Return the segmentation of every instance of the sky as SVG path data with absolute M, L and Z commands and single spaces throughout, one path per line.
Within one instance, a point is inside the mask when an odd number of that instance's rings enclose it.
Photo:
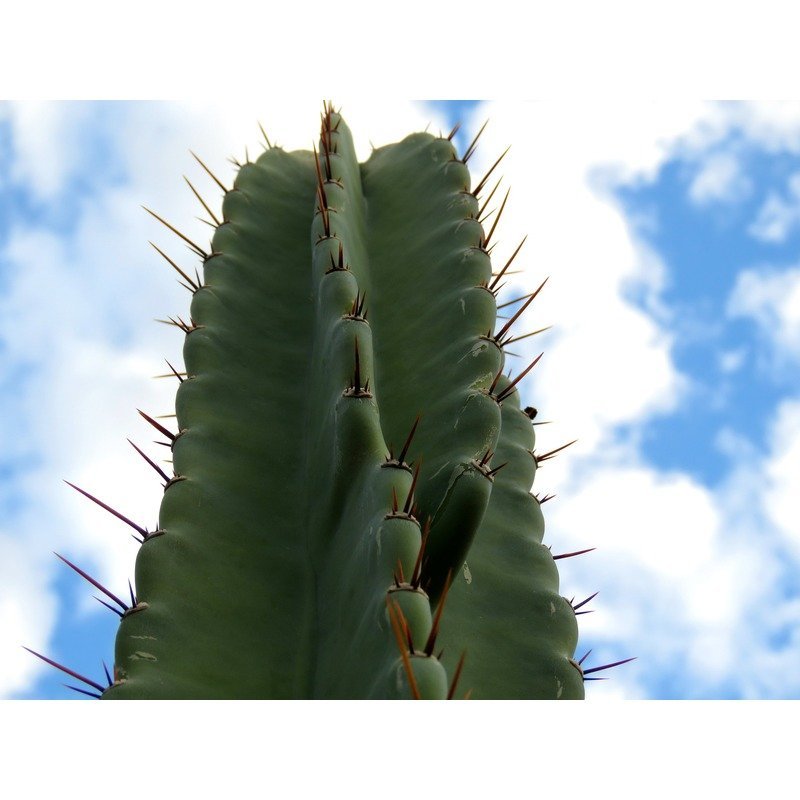
M 589 700 L 800 698 L 800 345 L 800 105 L 781 103 L 520 101 L 394 102 L 334 97 L 355 136 L 360 155 L 418 129 L 447 132 L 459 120 L 459 152 L 489 119 L 469 166 L 476 181 L 508 145 L 499 192 L 511 188 L 492 259 L 500 266 L 528 234 L 500 302 L 549 283 L 524 318 L 524 329 L 553 328 L 518 345 L 508 365 L 518 371 L 543 349 L 543 359 L 521 385 L 522 399 L 539 409 L 538 451 L 577 441 L 538 472 L 534 491 L 556 494 L 545 506 L 546 542 L 560 552 L 596 547 L 591 554 L 559 562 L 562 594 L 580 599 L 599 592 L 580 622 L 579 657 L 591 649 L 585 667 L 637 656 L 586 687 Z M 125 438 L 156 456 L 148 426 L 136 413 L 169 414 L 175 381 L 151 378 L 181 364 L 181 333 L 153 320 L 187 312 L 189 296 L 147 242 L 152 241 L 189 268 L 194 265 L 185 247 L 140 208 L 148 205 L 193 238 L 209 239 L 200 208 L 181 176 L 186 176 L 217 211 L 220 199 L 214 185 L 188 152 L 190 148 L 229 183 L 235 170 L 226 158 L 259 153 L 259 120 L 273 140 L 288 149 L 309 148 L 317 133 L 321 98 L 301 98 L 211 107 L 193 102 L 23 102 L 0 104 L 0 606 L 0 698 L 86 699 L 62 686 L 69 679 L 24 651 L 23 644 L 99 681 L 112 658 L 117 618 L 92 598 L 93 590 L 53 555 L 54 550 L 80 565 L 119 595 L 126 593 L 137 548 L 129 529 L 63 483 L 74 482 L 151 529 L 157 517 L 160 483 Z

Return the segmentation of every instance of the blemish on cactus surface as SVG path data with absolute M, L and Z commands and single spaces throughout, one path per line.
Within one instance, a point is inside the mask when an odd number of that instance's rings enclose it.
M 139 660 L 152 661 L 158 661 L 157 657 L 154 654 L 143 651 L 136 651 L 130 655 L 129 654 L 129 659 L 133 661 Z
M 66 559 L 59 557 L 103 595 L 97 598 L 120 617 L 112 676 L 104 664 L 107 686 L 35 652 L 37 657 L 83 684 L 70 690 L 101 699 L 480 698 L 581 699 L 587 672 L 606 672 L 624 660 L 584 670 L 574 658 L 583 601 L 573 608 L 561 597 L 554 562 L 589 550 L 552 555 L 541 544 L 544 532 L 540 506 L 530 498 L 533 464 L 549 460 L 567 446 L 536 456 L 536 408 L 519 404 L 523 382 L 539 359 L 509 378 L 505 345 L 535 335 L 512 330 L 542 287 L 498 307 L 520 303 L 498 324 L 497 300 L 517 266 L 524 238 L 503 265 L 492 265 L 492 253 L 514 196 L 506 189 L 498 204 L 500 154 L 473 188 L 466 164 L 475 154 L 482 127 L 460 158 L 449 138 L 420 133 L 376 149 L 359 164 L 349 129 L 332 103 L 324 104 L 317 143 L 307 151 L 286 152 L 263 134 L 266 149 L 252 164 L 246 151 L 231 190 L 192 152 L 202 172 L 185 181 L 215 231 L 207 249 L 154 212 L 147 213 L 181 239 L 200 263 L 188 268 L 154 245 L 158 258 L 190 293 L 190 308 L 160 319 L 184 336 L 184 366 L 167 362 L 176 392 L 175 423 L 139 411 L 171 455 L 168 468 L 128 440 L 148 467 L 160 505 L 156 530 L 150 531 L 76 486 L 77 491 L 130 527 L 139 546 L 129 604 Z M 221 212 L 201 181 L 224 194 Z

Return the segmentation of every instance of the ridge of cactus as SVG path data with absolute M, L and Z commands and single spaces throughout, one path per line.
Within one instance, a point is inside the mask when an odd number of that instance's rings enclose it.
M 499 284 L 521 247 L 494 273 L 489 246 L 509 193 L 487 233 L 480 219 L 498 184 L 484 196 L 499 159 L 472 190 L 468 163 L 481 132 L 459 157 L 450 136 L 414 133 L 358 162 L 350 130 L 330 103 L 323 108 L 319 141 L 311 151 L 288 152 L 270 144 L 255 162 L 242 163 L 229 190 L 198 160 L 224 193 L 220 217 L 186 181 L 215 224 L 208 252 L 154 213 L 202 260 L 202 273 L 183 268 L 157 247 L 192 295 L 188 318 L 167 319 L 185 335 L 183 372 L 167 363 L 177 381 L 174 430 L 140 410 L 171 451 L 173 474 L 132 443 L 164 483 L 157 530 L 148 531 L 77 486 L 73 487 L 132 528 L 139 545 L 129 605 L 63 556 L 58 557 L 105 595 L 97 599 L 120 617 L 113 668 L 103 685 L 30 650 L 88 687 L 72 690 L 103 699 L 476 698 L 582 699 L 586 674 L 616 665 L 586 669 L 575 658 L 579 607 L 560 595 L 556 561 L 588 550 L 554 556 L 543 543 L 542 502 L 530 493 L 538 464 L 535 448 L 534 408 L 520 408 L 519 385 L 535 367 L 538 357 L 513 380 L 504 375 L 505 346 L 522 338 L 510 330 L 544 285 L 529 295 L 507 323 L 497 322 Z

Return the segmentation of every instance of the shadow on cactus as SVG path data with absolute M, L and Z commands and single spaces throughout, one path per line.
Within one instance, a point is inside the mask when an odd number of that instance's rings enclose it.
M 41 656 L 89 687 L 75 690 L 102 698 L 583 698 L 587 675 L 615 665 L 585 669 L 574 657 L 581 606 L 561 597 L 556 560 L 589 551 L 554 556 L 544 544 L 541 502 L 530 491 L 538 464 L 557 452 L 535 456 L 534 408 L 520 409 L 518 387 L 538 358 L 512 379 L 505 375 L 505 346 L 523 337 L 510 331 L 541 289 L 515 301 L 511 319 L 499 326 L 496 297 L 519 247 L 503 267 L 493 271 L 488 251 L 505 199 L 487 234 L 482 225 L 493 190 L 485 192 L 499 160 L 472 191 L 467 163 L 477 141 L 459 158 L 450 137 L 418 133 L 374 151 L 366 164 L 357 163 L 349 129 L 329 104 L 323 111 L 319 146 L 312 152 L 287 152 L 269 144 L 256 162 L 241 164 L 232 189 L 224 188 L 221 221 L 200 198 L 215 227 L 209 253 L 178 232 L 203 261 L 203 275 L 191 276 L 162 252 L 192 294 L 189 320 L 167 319 L 185 333 L 185 372 L 177 371 L 176 432 L 142 412 L 172 451 L 172 476 L 134 445 L 165 484 L 157 529 L 150 532 L 74 486 L 132 528 L 140 544 L 129 602 L 112 593 L 65 558 L 61 559 L 103 593 L 102 603 L 121 617 L 113 671 L 98 683 Z

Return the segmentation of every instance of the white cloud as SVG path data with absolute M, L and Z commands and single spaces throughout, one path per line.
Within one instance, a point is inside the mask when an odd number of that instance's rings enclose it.
M 764 471 L 765 482 L 763 486 L 765 513 L 782 537 L 786 544 L 800 560 L 800 399 L 784 401 L 778 408 L 772 428 L 772 456 Z
M 783 270 L 771 269 L 747 269 L 740 272 L 728 300 L 727 313 L 734 318 L 748 318 L 753 320 L 772 349 L 774 355 L 779 361 L 786 358 L 800 359 L 800 266 Z
M 719 353 L 718 358 L 718 362 L 720 371 L 727 374 L 733 373 L 739 370 L 744 364 L 747 354 L 744 348 L 732 350 L 726 350 Z
M 714 154 L 704 159 L 700 169 L 693 179 L 689 187 L 689 197 L 696 205 L 705 205 L 714 201 L 731 202 L 740 200 L 746 197 L 751 188 L 751 181 L 741 172 L 741 165 L 733 152 L 723 152 Z
M 667 411 L 678 404 L 687 386 L 670 358 L 671 332 L 625 298 L 631 285 L 638 285 L 655 308 L 666 280 L 664 264 L 638 240 L 617 203 L 598 188 L 598 172 L 635 181 L 654 176 L 669 152 L 669 141 L 692 127 L 703 116 L 703 107 L 657 105 L 639 108 L 574 104 L 514 104 L 497 102 L 480 109 L 475 121 L 490 120 L 470 168 L 477 180 L 509 143 L 513 144 L 498 170 L 512 191 L 498 232 L 494 263 L 502 266 L 525 233 L 530 235 L 515 263 L 526 274 L 514 277 L 511 292 L 534 289 L 544 277 L 551 276 L 547 286 L 517 326 L 520 333 L 554 323 L 554 330 L 510 348 L 523 356 L 508 363 L 516 372 L 544 348 L 545 356 L 526 382 L 531 400 L 545 420 L 556 420 L 558 424 L 539 428 L 543 451 L 577 437 L 574 452 L 591 453 L 609 436 L 613 427 Z M 547 470 L 557 487 L 564 468 L 554 460 Z
M 762 241 L 778 244 L 783 242 L 788 236 L 800 223 L 800 173 L 795 173 L 787 180 L 787 199 L 783 198 L 775 192 L 770 192 L 758 212 L 755 219 L 748 229 L 749 234 Z
M 784 241 L 792 228 L 800 219 L 798 215 L 798 208 L 786 202 L 773 192 L 770 193 L 757 213 L 756 218 L 748 228 L 748 232 L 754 237 L 765 242 L 780 243 Z
M 795 634 L 799 600 L 786 596 L 785 584 L 800 570 L 800 540 L 796 521 L 800 515 L 800 401 L 782 407 L 771 434 L 772 447 L 760 456 L 746 441 L 731 449 L 732 472 L 724 483 L 712 490 L 681 473 L 662 473 L 621 448 L 608 457 L 596 452 L 582 464 L 572 463 L 572 477 L 560 486 L 562 496 L 546 506 L 546 542 L 561 552 L 594 545 L 598 551 L 561 563 L 562 593 L 583 597 L 599 589 L 594 615 L 581 617 L 582 638 L 605 649 L 605 657 L 591 662 L 602 663 L 631 655 L 639 659 L 613 672 L 616 693 L 623 685 L 625 697 L 648 696 L 647 685 L 657 676 L 683 687 L 684 697 L 713 697 L 723 686 L 746 697 L 792 697 L 800 693 L 800 676 L 788 666 L 798 658 L 799 637 Z M 610 684 L 591 685 L 589 693 L 602 695 Z M 779 636 L 788 639 L 780 648 L 774 642 Z
M 775 448 L 764 456 L 730 430 L 718 442 L 731 457 L 732 471 L 720 486 L 706 487 L 684 472 L 662 472 L 642 461 L 633 443 L 616 442 L 614 425 L 629 424 L 639 431 L 652 416 L 673 409 L 688 396 L 686 381 L 671 360 L 672 331 L 681 329 L 662 306 L 660 294 L 668 284 L 668 269 L 637 237 L 618 207 L 606 197 L 597 178 L 650 181 L 669 156 L 704 163 L 709 147 L 718 153 L 730 131 L 736 127 L 769 146 L 790 142 L 789 128 L 759 120 L 750 107 L 719 105 L 664 114 L 668 121 L 609 108 L 602 116 L 585 107 L 499 105 L 480 110 L 503 139 L 487 130 L 477 176 L 509 140 L 514 144 L 502 169 L 512 187 L 496 263 L 501 265 L 523 232 L 530 233 L 519 283 L 530 291 L 549 273 L 553 277 L 528 314 L 524 330 L 555 322 L 559 330 L 544 341 L 545 357 L 523 389 L 524 398 L 557 424 L 536 428 L 540 452 L 578 436 L 578 444 L 540 469 L 535 490 L 556 491 L 557 497 L 545 507 L 546 542 L 561 552 L 596 546 L 597 552 L 560 563 L 563 594 L 582 598 L 599 589 L 593 614 L 580 617 L 583 639 L 600 648 L 590 659 L 593 665 L 637 654 L 640 660 L 615 670 L 611 681 L 591 684 L 590 696 L 642 697 L 659 690 L 656 676 L 696 698 L 734 690 L 746 696 L 790 696 L 800 691 L 800 679 L 761 675 L 762 670 L 797 658 L 796 646 L 775 659 L 770 654 L 780 618 L 790 615 L 780 577 L 798 567 L 781 552 L 776 527 L 797 515 L 794 448 Z M 784 283 L 762 290 L 759 301 L 741 307 L 764 322 L 780 319 L 789 332 L 794 320 L 792 293 Z M 708 199 L 726 183 L 709 179 L 694 192 Z M 738 369 L 747 353 L 730 352 L 720 358 L 728 370 Z M 637 281 L 645 294 L 644 310 L 626 299 Z M 780 431 L 800 430 L 788 411 Z M 539 342 L 518 349 L 527 359 L 537 354 Z M 536 145 L 516 150 L 517 140 Z M 576 135 L 590 127 L 592 136 Z M 773 486 L 768 497 L 760 487 Z
M 41 538 L 36 536 L 35 542 L 42 546 L 37 555 L 30 539 L 22 541 L 17 530 L 5 530 L 0 532 L 0 649 L 2 689 L 0 696 L 11 696 L 26 689 L 40 668 L 35 659 L 22 648 L 23 644 L 39 652 L 45 647 L 55 624 L 57 611 L 57 599 L 44 576 L 48 571 L 44 561 L 50 554 Z

